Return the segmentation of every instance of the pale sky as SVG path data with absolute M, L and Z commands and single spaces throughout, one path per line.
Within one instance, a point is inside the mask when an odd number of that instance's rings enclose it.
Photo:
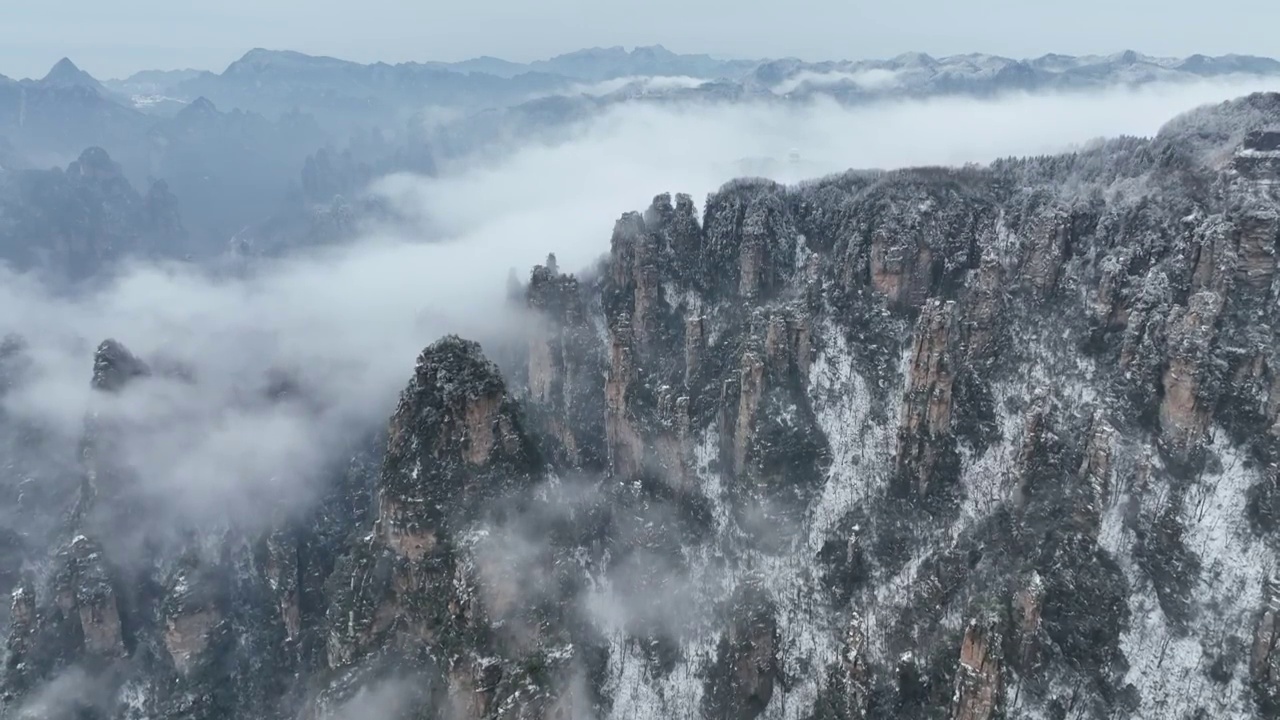
M 591 46 L 662 44 L 674 51 L 752 58 L 794 56 L 812 60 L 887 57 L 912 49 L 936 55 L 980 51 L 1025 58 L 1051 52 L 1076 54 L 1117 52 L 1126 49 L 1161 55 L 1241 53 L 1280 56 L 1280 3 L 1270 0 L 964 0 L 787 0 L 468 0 L 461 2 L 388 0 L 104 0 L 0 0 L 0 75 L 40 77 L 63 55 L 99 78 L 120 77 L 140 69 L 192 67 L 219 71 L 252 47 L 295 50 L 362 61 L 457 60 L 484 54 L 525 61 Z

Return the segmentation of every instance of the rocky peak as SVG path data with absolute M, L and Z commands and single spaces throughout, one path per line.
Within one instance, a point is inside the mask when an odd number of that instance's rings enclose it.
M 95 353 L 93 366 L 92 385 L 95 389 L 107 392 L 118 392 L 134 379 L 151 375 L 151 370 L 148 365 L 129 351 L 124 345 L 113 339 L 102 341 Z
M 752 301 L 767 300 L 780 291 L 795 272 L 797 246 L 794 239 L 794 228 L 787 225 L 788 218 L 782 203 L 781 187 L 769 181 L 740 181 L 709 197 L 704 214 L 701 284 L 714 292 L 713 297 L 737 297 Z
M 181 126 L 201 125 L 222 116 L 212 101 L 203 96 L 200 96 L 181 109 L 174 118 L 176 125 Z
M 1145 61 L 1145 58 L 1135 51 L 1131 50 L 1125 50 L 1114 55 L 1110 56 L 1109 60 L 1114 63 L 1122 65 L 1130 65 Z
M 583 304 L 578 280 L 574 275 L 561 273 L 554 254 L 549 254 L 544 265 L 535 266 L 530 275 L 530 280 L 526 292 L 527 306 L 531 309 L 567 324 L 585 321 Z
M 83 636 L 85 651 L 92 656 L 119 656 L 124 654 L 125 649 L 119 609 L 110 569 L 106 564 L 102 548 L 99 544 L 83 536 L 76 536 L 65 552 L 70 585 L 62 590 L 72 593 Z
M 39 552 L 40 569 L 18 580 L 7 628 L 6 665 L 0 677 L 2 713 L 14 714 L 36 692 L 85 699 L 100 717 L 123 717 L 134 711 L 152 717 L 217 717 L 232 696 L 255 717 L 268 717 L 288 693 L 289 675 L 317 665 L 316 637 L 325 608 L 315 606 L 339 543 L 354 525 L 356 489 L 318 477 L 314 487 L 325 498 L 311 515 L 304 507 L 293 518 L 279 520 L 269 543 L 249 530 L 228 529 L 222 518 L 208 518 L 208 524 L 173 518 L 138 479 L 131 464 L 121 462 L 118 428 L 109 416 L 90 413 L 73 465 L 64 470 L 79 481 L 79 493 L 68 487 L 64 497 L 50 497 L 52 487 L 37 474 L 20 504 L 32 513 L 57 515 L 55 527 L 27 534 L 28 554 Z M 145 363 L 117 341 L 107 340 L 94 353 L 93 388 L 104 393 L 117 393 L 144 376 L 171 372 L 164 362 Z M 8 537 L 1 533 L 0 582 L 8 583 Z M 0 467 L 0 481 L 8 484 L 20 465 Z M 0 415 L 0 430 L 9 430 L 4 417 Z
M 424 350 L 390 425 L 387 451 L 377 489 L 378 505 L 372 534 L 351 541 L 328 583 L 330 629 L 326 643 L 328 666 L 346 673 L 388 655 L 416 663 L 429 656 L 430 676 L 439 679 L 423 703 L 450 708 L 456 718 L 481 720 L 503 705 L 522 708 L 518 717 L 550 717 L 582 702 L 545 653 L 557 631 L 545 604 L 521 602 L 532 589 L 513 585 L 510 575 L 527 569 L 505 567 L 510 560 L 486 550 L 486 538 L 504 533 L 498 524 L 504 512 L 518 509 L 531 485 L 542 480 L 543 463 L 526 430 L 523 410 L 509 394 L 496 365 L 484 357 L 477 343 L 449 335 Z M 537 274 L 552 276 L 550 263 Z M 533 573 L 553 571 L 541 565 Z M 330 692 L 346 687 L 338 682 Z
M 304 60 L 308 57 L 299 53 L 291 53 L 287 51 L 278 51 L 261 48 L 253 48 L 245 53 L 241 58 L 231 63 L 225 70 L 223 75 L 228 76 L 261 73 L 271 69 L 274 64 L 295 59 Z
M 80 69 L 68 58 L 64 57 L 58 61 L 40 81 L 41 85 L 52 87 L 83 87 L 98 91 L 105 95 L 105 90 L 97 80 L 87 73 Z
M 78 662 L 97 667 L 110 666 L 127 654 L 126 628 L 122 620 L 120 599 L 113 578 L 113 569 L 107 561 L 100 543 L 78 534 L 65 543 L 52 558 L 49 582 L 40 595 L 31 583 L 24 583 L 15 590 L 8 639 L 8 663 L 3 682 L 6 693 L 21 693 L 35 688 L 71 663 Z
M 378 525 L 386 542 L 406 556 L 420 556 L 434 548 L 441 527 L 460 522 L 477 510 L 481 501 L 515 491 L 531 481 L 540 468 L 540 460 L 524 430 L 523 417 L 510 396 L 497 366 L 482 354 L 479 344 L 450 335 L 426 348 L 418 358 L 414 375 L 390 421 L 388 446 L 379 493 Z
M 67 170 L 68 175 L 93 181 L 105 181 L 117 179 L 122 177 L 122 170 L 119 164 L 112 160 L 106 151 L 99 147 L 91 147 L 82 152 L 77 161 L 70 164 Z
M 894 57 L 890 62 L 899 67 L 912 69 L 925 68 L 930 68 L 936 65 L 937 61 L 932 57 L 925 53 L 917 51 L 909 51 Z
M 513 415 L 499 417 L 499 411 L 514 413 L 506 394 L 505 385 L 498 367 L 484 356 L 478 343 L 448 336 L 425 349 L 418 357 L 414 376 L 404 393 L 392 420 L 391 435 L 393 448 L 412 431 L 415 438 L 428 444 L 431 456 L 444 460 L 461 459 L 471 466 L 482 467 L 513 458 L 522 448 L 512 445 L 514 426 L 499 432 L 498 424 L 513 420 Z
M 142 196 L 132 187 L 121 168 L 101 146 L 89 147 L 64 169 L 32 170 L 13 175 L 0 191 L 0 213 L 9 219 L 0 228 L 0 256 L 20 270 L 38 269 L 52 277 L 73 282 L 83 280 L 126 258 L 156 256 L 169 257 L 180 256 L 185 234 L 178 220 L 176 201 L 159 208 L 160 196 Z

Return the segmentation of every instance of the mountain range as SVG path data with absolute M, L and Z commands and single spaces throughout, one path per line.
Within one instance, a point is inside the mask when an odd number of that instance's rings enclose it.
M 293 109 L 320 110 L 348 120 L 391 117 L 411 106 L 457 106 L 473 109 L 516 104 L 542 95 L 608 94 L 628 86 L 611 81 L 664 77 L 703 81 L 723 92 L 726 85 L 750 94 L 804 95 L 829 94 L 851 103 L 885 96 L 953 93 L 990 94 L 1008 91 L 1060 90 L 1238 75 L 1268 76 L 1280 74 L 1280 60 L 1238 55 L 1162 58 L 1126 51 L 1106 56 L 1075 56 L 1050 54 L 1029 60 L 974 53 L 937 58 L 921 53 L 908 53 L 886 60 L 808 62 L 793 58 L 758 60 L 723 60 L 704 55 L 681 55 L 657 45 L 629 50 L 619 47 L 586 49 L 532 63 L 515 63 L 488 56 L 455 63 L 434 62 L 369 65 L 289 51 L 253 49 L 219 73 L 191 70 L 145 70 L 124 79 L 101 83 L 64 58 L 42 80 L 4 81 L 33 91 L 81 87 L 148 112 L 170 112 L 203 96 L 218 106 L 273 115 Z M 691 82 L 683 90 L 699 87 Z
M 260 234 L 265 227 L 297 227 L 297 220 L 333 199 L 306 195 L 302 173 L 305 159 L 323 149 L 335 157 L 357 135 L 385 137 L 391 157 L 432 157 L 431 168 L 443 161 L 504 152 L 512 138 L 557 137 L 576 124 L 626 102 L 791 103 L 826 97 L 848 105 L 903 97 L 990 96 L 1013 92 L 1074 91 L 1241 76 L 1280 77 L 1280 61 L 1250 56 L 1155 58 L 1129 51 L 1107 56 L 1048 55 L 1023 61 L 978 53 L 938 58 L 915 52 L 880 61 L 723 60 L 704 55 L 681 55 L 655 46 L 634 48 L 593 48 L 523 65 L 487 57 L 456 63 L 363 64 L 288 51 L 252 50 L 220 72 L 147 70 L 123 80 L 101 82 L 63 58 L 41 80 L 0 78 L 0 171 L 67 166 L 92 146 L 106 151 L 136 188 L 164 180 L 183 207 L 190 251 L 198 255 L 219 255 L 237 233 Z M 264 247 L 296 242 L 282 237 L 255 241 Z M 407 170 L 424 167 L 416 161 L 397 167 Z

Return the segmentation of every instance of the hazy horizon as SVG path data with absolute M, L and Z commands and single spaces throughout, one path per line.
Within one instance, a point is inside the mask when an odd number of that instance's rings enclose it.
M 1122 6 L 1090 0 L 1063 8 L 1023 7 L 1000 0 L 983 0 L 962 9 L 931 1 L 923 7 L 848 7 L 823 0 L 806 0 L 783 7 L 764 7 L 745 12 L 719 0 L 690 8 L 678 3 L 617 3 L 604 7 L 568 0 L 526 8 L 495 0 L 461 9 L 402 6 L 389 0 L 370 0 L 355 17 L 336 2 L 302 3 L 286 0 L 263 6 L 238 1 L 178 11 L 157 0 L 130 0 L 105 6 L 74 0 L 56 6 L 34 5 L 6 8 L 6 23 L 0 29 L 0 75 L 40 78 L 63 56 L 96 77 L 111 80 L 149 69 L 198 69 L 219 72 L 251 48 L 285 49 L 361 62 L 460 61 L 486 55 L 523 63 L 590 47 L 662 45 L 674 52 L 750 59 L 792 57 L 810 61 L 893 57 L 906 51 L 941 56 L 977 52 L 1020 58 L 1046 54 L 1103 55 L 1130 49 L 1156 56 L 1243 54 L 1272 55 L 1279 53 L 1265 23 L 1241 23 L 1257 6 L 1249 0 L 1223 0 L 1211 16 L 1195 17 L 1194 32 L 1188 30 L 1188 13 L 1195 8 L 1142 1 Z M 1147 47 L 1131 47 L 1135 37 L 1145 38 Z M 988 19 L 999 16 L 998 30 Z
M 752 56 L 704 52 L 697 50 L 679 50 L 659 42 L 628 45 L 586 46 L 569 48 L 549 55 L 518 58 L 494 53 L 483 53 L 456 58 L 412 57 L 392 61 L 384 58 L 360 59 L 347 56 L 305 51 L 290 47 L 249 47 L 232 55 L 223 63 L 211 66 L 141 66 L 125 72 L 109 73 L 98 72 L 71 54 L 64 54 L 52 59 L 44 68 L 25 73 L 9 73 L 0 68 L 0 75 L 14 79 L 40 79 L 62 60 L 69 60 L 78 68 L 99 80 L 124 80 L 139 73 L 148 71 L 177 72 L 187 71 L 221 73 L 229 66 L 256 49 L 271 52 L 295 52 L 312 57 L 334 59 L 362 64 L 386 63 L 394 65 L 404 63 L 457 63 L 488 58 L 523 64 L 528 64 L 587 50 L 607 50 L 620 47 L 629 52 L 645 47 L 661 47 L 680 55 L 706 55 L 718 60 L 768 61 L 794 58 L 806 62 L 877 61 L 888 60 L 901 55 L 919 52 L 938 59 L 959 55 L 982 54 L 1018 60 L 1028 60 L 1052 54 L 1080 57 L 1105 57 L 1132 51 L 1146 57 L 1157 58 L 1183 58 L 1197 55 L 1274 57 L 1278 55 L 1239 52 L 1162 54 L 1148 52 L 1136 47 L 1124 47 L 1102 52 L 1067 52 L 1051 49 L 1036 54 L 1022 55 L 989 52 L 981 48 L 951 53 L 937 53 L 915 48 L 888 55 L 836 57 L 802 56 L 791 55 L 775 56 L 762 55 Z

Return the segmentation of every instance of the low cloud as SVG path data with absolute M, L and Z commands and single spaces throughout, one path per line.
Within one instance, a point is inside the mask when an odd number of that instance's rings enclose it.
M 604 96 L 628 88 L 641 92 L 659 92 L 673 90 L 696 88 L 706 84 L 707 80 L 686 76 L 627 76 L 594 83 L 575 85 L 568 94 L 581 94 L 593 96 Z
M 360 689 L 350 698 L 322 716 L 322 720 L 399 720 L 410 717 L 416 701 L 420 700 L 425 682 L 421 677 L 409 677 L 384 681 Z
M 641 208 L 660 191 L 690 192 L 697 202 L 741 170 L 743 158 L 776 159 L 768 172 L 784 182 L 852 168 L 986 162 L 1001 156 L 1053 152 L 1102 136 L 1151 134 L 1178 112 L 1257 90 L 1280 89 L 1280 80 L 1247 79 L 1229 82 L 1159 85 L 1086 94 L 1017 95 L 993 100 L 959 99 L 887 102 L 848 109 L 831 102 L 720 105 L 623 103 L 573 129 L 571 142 L 528 145 L 502 158 L 430 179 L 402 175 L 385 178 L 374 187 L 418 220 L 412 229 L 375 233 L 345 247 L 308 252 L 264 264 L 245 277 L 223 277 L 192 267 L 150 264 L 127 267 L 103 286 L 74 296 L 54 295 L 32 278 L 0 270 L 0 331 L 24 335 L 37 366 L 32 382 L 4 399 L 6 411 L 51 429 L 73 449 L 90 410 L 118 419 L 127 430 L 122 449 L 145 483 L 178 509 L 201 515 L 252 514 L 257 495 L 291 493 L 294 505 L 304 505 L 308 483 L 356 431 L 384 423 L 420 349 L 445 332 L 459 332 L 488 344 L 520 331 L 521 321 L 504 306 L 508 270 L 523 274 L 553 250 L 564 268 L 584 267 L 606 252 L 612 223 L 622 211 Z M 111 399 L 88 390 L 92 348 L 110 336 L 146 359 L 168 357 L 189 370 L 190 379 L 154 379 L 137 383 Z M 253 400 L 273 367 L 294 376 L 307 400 L 272 404 Z
M 67 718 L 100 713 L 111 705 L 111 696 L 104 684 L 91 676 L 77 665 L 63 671 L 53 679 L 31 692 L 17 709 L 13 711 L 13 716 L 19 720 L 45 720 L 51 718 Z
M 603 97 L 628 88 L 638 94 L 697 88 L 708 83 L 706 79 L 687 76 L 664 76 L 631 75 L 596 81 L 575 82 L 556 90 L 543 91 L 530 94 L 524 97 L 525 102 L 555 96 L 575 96 Z
M 892 70 L 880 68 L 871 68 L 855 71 L 802 71 L 772 87 L 774 93 L 784 95 L 805 87 L 820 88 L 851 84 L 865 90 L 883 90 L 891 88 L 899 82 L 898 73 Z

